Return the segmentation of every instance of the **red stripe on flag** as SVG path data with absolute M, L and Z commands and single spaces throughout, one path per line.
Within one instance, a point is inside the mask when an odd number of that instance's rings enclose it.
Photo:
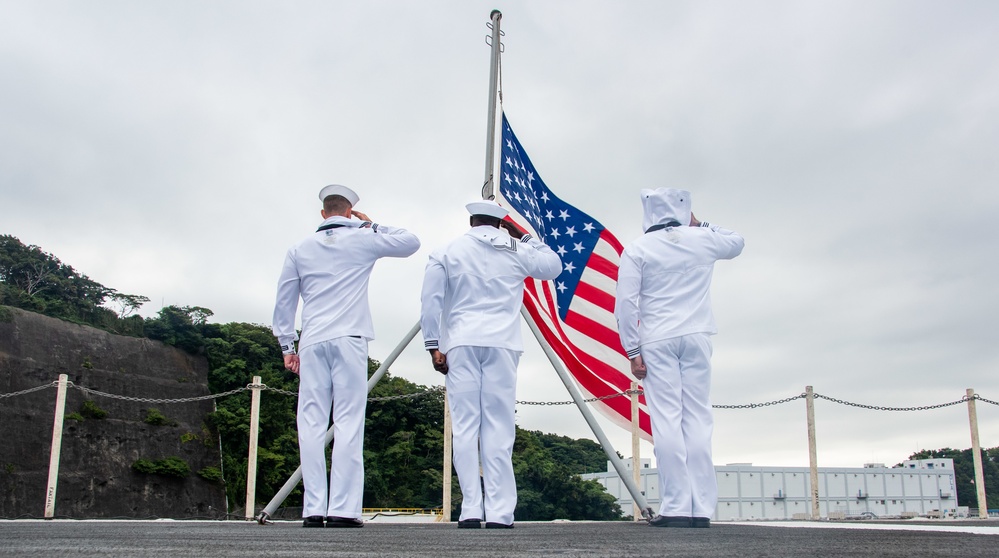
M 600 238 L 605 241 L 612 246 L 619 256 L 621 255 L 624 249 L 623 245 L 621 244 L 615 236 L 606 229 L 605 229 L 600 233 Z
M 620 337 L 617 332 L 597 322 L 570 309 L 567 311 L 565 323 L 574 329 L 596 340 L 606 346 L 613 349 L 623 356 L 627 356 L 620 342 Z
M 584 387 L 591 393 L 598 396 L 607 395 L 614 392 L 615 387 L 622 389 L 617 385 L 608 385 L 608 377 L 618 373 L 614 368 L 599 360 L 588 356 L 573 345 L 559 326 L 559 320 L 551 319 L 552 313 L 545 313 L 555 325 L 556 330 L 551 330 L 549 325 L 538 318 L 537 313 L 544 311 L 544 302 L 530 283 L 529 289 L 537 299 L 525 297 L 525 302 L 546 338 L 567 365 L 572 365 L 573 373 Z M 545 289 L 545 297 L 549 306 L 553 307 L 551 294 Z M 584 359 L 597 364 L 598 368 L 584 364 Z
M 579 297 L 594 304 L 599 307 L 613 314 L 615 306 L 615 299 L 614 295 L 605 291 L 599 289 L 587 283 L 580 281 L 577 285 L 574 297 Z
M 569 340 L 568 335 L 561 329 L 561 319 L 554 319 L 553 322 L 562 341 L 573 353 L 578 360 L 589 369 L 599 378 L 606 382 L 610 383 L 620 390 L 628 389 L 630 385 L 630 380 L 625 379 L 619 370 L 605 362 L 581 350 Z M 545 288 L 545 300 L 547 307 L 547 315 L 557 317 L 558 313 L 555 307 L 554 298 Z
M 593 270 L 601 273 L 612 279 L 616 282 L 618 277 L 618 265 L 595 253 L 592 253 L 586 267 Z

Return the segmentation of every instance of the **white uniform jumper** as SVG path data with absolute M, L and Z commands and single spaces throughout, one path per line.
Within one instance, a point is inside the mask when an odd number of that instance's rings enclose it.
M 526 235 L 518 243 L 505 232 L 491 226 L 476 226 L 443 249 L 432 254 L 426 269 L 422 293 L 421 325 L 427 349 L 437 349 L 446 354 L 449 368 L 446 383 L 453 430 L 454 464 L 463 496 L 460 520 L 476 519 L 505 524 L 513 524 L 517 496 L 512 461 L 515 431 L 516 370 L 523 348 L 520 331 L 519 312 L 523 299 L 524 281 L 528 276 L 548 281 L 558 276 L 562 268 L 560 258 L 545 244 Z M 485 487 L 484 500 L 479 478 L 480 463 Z
M 402 229 L 334 216 L 324 221 L 321 230 L 288 250 L 279 281 L 272 329 L 283 348 L 292 347 L 296 338 L 295 319 L 299 298 L 303 301 L 298 414 L 297 418 L 304 486 L 303 516 L 361 517 L 364 473 L 362 455 L 367 389 L 367 344 L 374 336 L 367 294 L 369 277 L 376 259 L 383 257 L 405 257 L 413 254 L 421 245 L 416 236 Z M 334 438 L 328 490 L 326 478 L 325 435 L 333 406 Z
M 652 420 L 652 430 L 662 499 L 659 514 L 665 516 L 712 518 L 717 500 L 717 487 L 711 455 L 712 415 L 709 395 L 712 345 L 709 336 L 717 332 L 710 302 L 710 286 L 714 262 L 739 256 L 745 241 L 738 233 L 702 222 L 700 227 L 685 226 L 691 221 L 690 193 L 679 189 L 642 190 L 645 230 L 653 229 L 627 247 L 622 255 L 617 286 L 615 313 L 623 346 L 630 358 L 641 355 L 647 370 L 644 386 Z

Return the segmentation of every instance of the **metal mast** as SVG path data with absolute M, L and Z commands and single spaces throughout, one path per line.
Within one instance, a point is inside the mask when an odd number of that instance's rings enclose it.
M 500 22 L 503 14 L 498 10 L 493 10 L 490 15 L 490 22 L 486 25 L 492 29 L 491 36 L 487 36 L 487 42 L 491 47 L 491 54 L 489 88 L 486 152 L 485 175 L 481 194 L 484 200 L 493 200 L 496 196 L 494 179 L 495 163 L 496 131 L 499 71 L 500 65 L 500 57 L 502 50 Z

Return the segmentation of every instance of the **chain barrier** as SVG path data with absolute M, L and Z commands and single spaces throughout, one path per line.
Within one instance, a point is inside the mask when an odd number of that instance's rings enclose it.
M 211 400 L 224 397 L 247 390 L 250 386 L 235 389 L 220 393 L 194 397 L 173 399 L 151 398 L 118 395 L 102 392 L 81 386 L 77 386 L 70 381 L 67 385 L 85 393 L 115 399 L 127 401 L 147 403 L 179 403 Z
M 4 394 L 0 394 L 0 399 L 9 398 L 13 397 L 27 394 L 58 386 L 58 381 L 54 381 L 50 383 L 38 386 L 15 392 Z
M 283 395 L 297 397 L 297 392 L 271 387 L 264 384 L 251 384 L 224 392 L 196 397 L 168 399 L 116 395 L 76 385 L 72 381 L 68 381 L 67 386 L 78 390 L 86 394 L 133 402 L 166 404 L 192 402 L 218 399 L 246 391 L 257 389 L 274 392 Z M 937 409 L 966 403 L 969 399 L 966 395 L 957 400 L 941 404 L 907 407 L 895 407 L 872 405 L 850 402 L 814 392 L 813 397 L 843 405 L 872 410 L 885 411 L 920 411 Z M 716 409 L 752 409 L 783 404 L 808 397 L 804 392 L 797 395 L 777 400 L 759 403 L 725 405 L 719 404 L 711 405 Z M 417 398 L 446 392 L 444 386 L 437 386 L 422 392 L 369 398 L 368 402 L 384 402 Z M 11 398 L 59 386 L 57 381 L 12 393 L 0 394 L 0 399 Z M 634 394 L 643 395 L 644 390 L 626 390 L 604 396 L 584 399 L 583 403 L 591 403 Z M 574 401 L 519 401 L 515 404 L 531 406 L 561 406 L 574 404 Z M 973 394 L 972 399 L 999 406 L 999 402 Z
M 846 401 L 815 393 L 813 398 L 820 399 L 824 399 L 839 404 L 861 408 L 872 410 L 887 411 L 919 411 L 936 409 L 956 405 L 967 402 L 969 398 L 965 396 L 958 400 L 946 403 L 931 405 L 911 407 L 894 407 L 870 405 L 856 403 Z M 980 399 L 979 397 L 975 396 L 975 399 Z
M 999 406 L 999 402 L 987 399 L 980 396 L 978 394 L 974 394 L 974 399 L 975 399 L 994 405 Z
M 807 397 L 805 393 L 802 393 L 798 395 L 778 400 L 761 403 L 756 403 L 737 405 L 712 405 L 712 408 L 721 409 L 749 409 L 777 405 L 789 402 Z
M 604 396 L 587 399 L 582 400 L 585 403 L 590 403 L 598 401 L 602 401 L 621 396 L 636 394 L 641 395 L 645 392 L 641 390 L 626 390 L 621 392 L 611 394 Z M 520 405 L 543 406 L 552 406 L 569 405 L 574 403 L 574 401 L 546 401 L 542 402 L 524 401 L 518 401 L 515 402 Z

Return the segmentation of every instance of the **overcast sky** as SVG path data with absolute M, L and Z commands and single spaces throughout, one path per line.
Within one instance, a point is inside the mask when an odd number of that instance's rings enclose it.
M 690 189 L 697 217 L 741 232 L 747 240 L 742 257 L 716 265 L 713 297 L 720 333 L 715 338 L 713 401 L 718 404 L 761 402 L 797 395 L 809 384 L 820 394 L 872 405 L 913 406 L 955 401 L 969 388 L 999 401 L 999 233 L 992 221 L 999 212 L 999 3 L 959 1 L 664 2 L 500 1 L 349 2 L 0 0 L 0 232 L 41 247 L 107 287 L 152 298 L 140 312 L 149 317 L 165 304 L 205 306 L 215 312 L 214 321 L 270 324 L 276 282 L 286 249 L 314 230 L 320 220 L 317 192 L 325 183 L 347 183 L 361 195 L 358 207 L 376 221 L 409 228 L 424 242 L 413 258 L 379 262 L 370 283 L 376 334 L 370 356 L 382 360 L 418 319 L 420 282 L 428 253 L 468 228 L 463 203 L 477 199 L 484 173 L 489 57 L 486 23 L 492 8 L 502 9 L 504 109 L 543 179 L 559 196 L 598 219 L 626 244 L 641 235 L 639 189 L 666 186 Z M 820 401 L 816 403 L 819 466 L 859 466 L 866 462 L 897 463 L 918 449 L 970 448 L 967 407 L 889 414 Z M 775 407 L 716 411 L 715 462 L 797 466 L 808 464 L 803 400 Z M 563 401 L 569 398 L 525 327 L 526 352 L 519 371 L 518 400 Z M 577 437 L 592 436 L 575 407 L 518 407 L 519 426 Z M 440 385 L 418 338 L 393 367 L 392 373 L 425 385 Z M 999 407 L 978 403 L 982 444 L 999 447 Z M 603 422 L 617 450 L 630 456 L 630 433 Z

